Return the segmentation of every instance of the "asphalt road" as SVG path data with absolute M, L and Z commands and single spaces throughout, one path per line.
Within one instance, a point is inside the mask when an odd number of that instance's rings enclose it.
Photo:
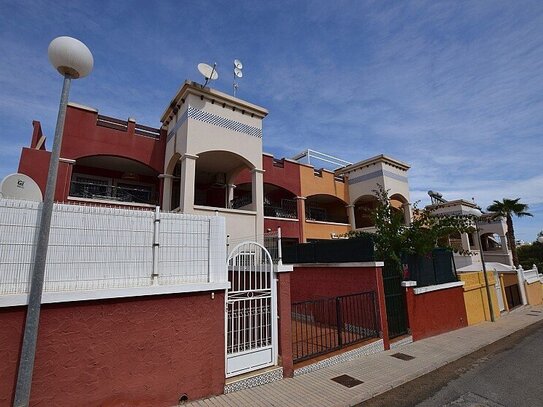
M 441 406 L 454 407 L 521 407 L 528 406 L 543 407 L 543 322 L 528 327 L 437 370 L 361 404 L 365 407 L 388 406 L 400 407 L 404 406 L 431 407 Z

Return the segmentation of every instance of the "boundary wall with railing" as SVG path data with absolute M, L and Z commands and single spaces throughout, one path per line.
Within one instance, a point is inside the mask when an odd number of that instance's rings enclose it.
M 164 286 L 194 286 L 189 291 L 204 291 L 215 289 L 227 288 L 228 282 L 225 263 L 226 253 L 226 238 L 224 218 L 160 212 L 158 208 L 154 211 L 61 204 L 55 204 L 53 213 L 43 293 L 136 288 L 146 287 L 165 294 Z M 0 298 L 14 294 L 27 294 L 35 255 L 35 248 L 42 204 L 34 202 L 0 199 Z M 182 288 L 173 291 L 183 292 Z

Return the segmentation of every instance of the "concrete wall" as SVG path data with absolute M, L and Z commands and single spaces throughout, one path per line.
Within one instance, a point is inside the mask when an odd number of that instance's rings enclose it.
M 486 291 L 483 272 L 471 272 L 469 273 L 459 273 L 460 280 L 465 282 L 464 289 L 464 299 L 468 321 L 468 325 L 473 325 L 485 321 L 491 321 L 488 303 L 488 297 Z M 495 318 L 499 318 L 500 314 L 495 285 L 495 279 L 492 272 L 487 272 L 487 275 L 494 313 Z
M 133 299 L 107 300 L 45 305 L 42 309 L 30 405 L 59 406 L 128 406 L 170 406 L 177 405 L 180 396 L 186 392 L 190 400 L 223 393 L 224 388 L 224 292 L 216 292 L 214 299 L 207 293 L 161 296 Z M 22 307 L 0 309 L 0 391 L 0 405 L 11 405 L 15 382 L 26 309 Z
M 525 282 L 526 293 L 528 304 L 533 305 L 539 305 L 543 303 L 542 292 L 542 285 L 540 281 L 536 281 L 532 283 Z
M 454 330 L 464 327 L 468 325 L 463 293 L 463 288 L 459 286 L 449 288 L 437 289 L 436 288 L 448 287 L 451 283 L 436 286 L 424 287 L 425 292 L 416 294 L 416 288 L 410 287 L 407 288 L 406 296 L 409 326 L 414 340 L 418 340 Z

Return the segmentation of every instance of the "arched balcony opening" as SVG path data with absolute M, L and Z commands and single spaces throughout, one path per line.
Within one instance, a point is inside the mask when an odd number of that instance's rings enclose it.
M 69 197 L 84 200 L 101 201 L 136 204 L 157 205 L 159 201 L 158 197 L 160 186 L 158 178 L 158 172 L 143 163 L 134 160 L 121 157 L 105 155 L 79 157 L 73 167 L 70 188 Z
M 305 208 L 307 221 L 316 221 L 348 224 L 348 217 L 346 205 L 347 205 L 344 201 L 334 196 L 322 194 L 306 197 Z
M 294 194 L 287 190 L 273 184 L 264 183 L 264 216 L 271 217 L 297 219 L 298 216 L 297 211 L 297 205 Z
M 355 223 L 356 229 L 374 227 L 375 225 L 373 218 L 373 213 L 377 207 L 378 203 L 377 197 L 370 195 L 365 195 L 360 197 L 355 201 L 354 205 L 355 219 Z
M 196 162 L 194 204 L 196 205 L 222 208 L 241 209 L 247 209 L 252 202 L 252 184 L 247 184 L 243 190 L 236 195 L 236 186 L 232 183 L 237 174 L 244 169 L 251 169 L 251 167 L 244 158 L 236 154 L 225 151 L 208 151 L 210 152 L 199 153 Z M 237 199 L 240 195 L 244 195 L 241 199 Z
M 393 210 L 397 213 L 401 213 L 403 217 L 403 224 L 407 224 L 410 218 L 408 201 L 403 195 L 399 194 L 393 194 L 390 198 L 390 203 Z
M 481 236 L 481 242 L 483 251 L 494 251 L 499 252 L 503 251 L 503 247 L 501 241 L 501 239 L 499 235 L 495 233 L 486 233 L 482 235 Z

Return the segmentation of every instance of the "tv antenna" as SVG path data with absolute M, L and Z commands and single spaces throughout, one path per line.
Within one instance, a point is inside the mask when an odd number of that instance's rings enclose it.
M 205 63 L 199 63 L 197 67 L 200 73 L 204 76 L 205 80 L 205 82 L 203 86 L 204 87 L 206 86 L 209 80 L 214 80 L 218 79 L 218 73 L 216 69 L 216 63 L 213 64 L 213 67 Z
M 235 59 L 233 63 L 234 67 L 233 72 L 234 76 L 233 87 L 233 94 L 235 98 L 237 91 L 237 90 L 239 86 L 236 80 L 243 77 L 243 73 L 242 71 L 243 65 L 241 61 L 237 59 Z

